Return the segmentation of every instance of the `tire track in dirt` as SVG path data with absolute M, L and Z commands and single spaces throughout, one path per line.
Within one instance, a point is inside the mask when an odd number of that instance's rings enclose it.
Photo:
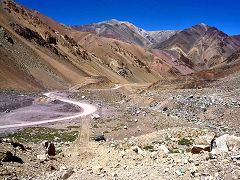
M 5 129 L 22 127 L 26 127 L 31 126 L 44 124 L 56 122 L 68 120 L 74 119 L 86 116 L 91 114 L 97 111 L 97 107 L 93 105 L 85 103 L 80 102 L 73 100 L 68 99 L 54 94 L 54 92 L 48 92 L 50 93 L 45 93 L 44 95 L 50 98 L 53 98 L 58 100 L 64 102 L 78 106 L 82 109 L 82 112 L 78 113 L 75 115 L 66 117 L 51 119 L 34 122 L 23 123 L 6 125 L 0 126 L 0 129 Z

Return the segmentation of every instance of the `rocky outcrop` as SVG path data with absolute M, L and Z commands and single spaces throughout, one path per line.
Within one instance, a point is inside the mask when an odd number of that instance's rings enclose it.
M 49 49 L 54 53 L 57 55 L 61 55 L 57 49 L 52 45 L 56 45 L 57 43 L 57 42 L 56 38 L 50 35 L 48 35 L 47 40 L 43 39 L 43 37 L 37 32 L 30 29 L 26 27 L 22 27 L 21 25 L 14 23 L 10 23 L 10 25 L 16 33 L 28 40 L 31 41 L 32 41 L 43 47 L 45 47 Z
M 16 162 L 22 164 L 24 163 L 22 159 L 18 157 L 13 155 L 10 151 L 5 151 L 7 152 L 0 152 L 0 162 Z

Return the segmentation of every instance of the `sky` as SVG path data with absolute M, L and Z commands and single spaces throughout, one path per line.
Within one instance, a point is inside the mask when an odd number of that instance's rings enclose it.
M 137 26 L 147 30 L 179 30 L 190 27 L 199 23 L 203 23 L 214 26 L 230 35 L 240 34 L 240 0 L 118 0 L 120 1 L 112 0 L 15 0 L 19 3 L 28 7 L 29 8 L 34 9 L 48 16 L 61 23 L 68 25 L 81 25 L 99 22 L 106 20 L 113 19 L 130 22 Z

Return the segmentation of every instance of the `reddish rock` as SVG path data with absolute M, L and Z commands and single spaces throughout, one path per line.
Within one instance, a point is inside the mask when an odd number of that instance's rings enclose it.
M 56 154 L 55 145 L 52 143 L 51 142 L 48 148 L 48 155 L 51 156 L 55 156 Z
M 201 147 L 198 147 L 196 146 L 192 148 L 191 151 L 192 154 L 198 154 L 202 152 L 202 151 L 206 151 L 210 152 L 210 147 L 204 147 L 206 148 Z

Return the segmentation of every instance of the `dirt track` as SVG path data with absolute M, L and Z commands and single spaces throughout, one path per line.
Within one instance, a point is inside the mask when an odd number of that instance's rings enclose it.
M 72 100 L 70 100 L 66 98 L 60 96 L 55 93 L 51 92 L 47 93 L 44 94 L 44 95 L 50 98 L 53 98 L 61 101 L 66 103 L 73 104 L 82 108 L 82 112 L 76 114 L 71 116 L 64 117 L 52 119 L 50 119 L 39 121 L 33 122 L 21 123 L 6 125 L 0 126 L 0 129 L 6 129 L 11 128 L 24 127 L 36 125 L 44 124 L 61 121 L 73 119 L 89 115 L 95 112 L 98 109 L 94 106 L 86 103 L 82 103 Z

